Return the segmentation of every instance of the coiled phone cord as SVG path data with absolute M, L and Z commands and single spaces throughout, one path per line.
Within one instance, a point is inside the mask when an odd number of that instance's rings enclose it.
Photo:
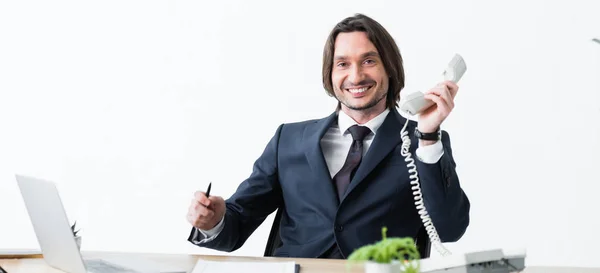
M 416 207 L 428 235 L 431 243 L 440 255 L 445 256 L 452 254 L 442 244 L 438 234 L 426 209 L 425 206 L 419 180 L 418 174 L 414 160 L 411 156 L 410 150 L 411 142 L 409 134 L 406 130 L 409 120 L 408 118 L 401 132 L 402 143 L 401 150 L 401 155 L 405 157 L 407 164 L 410 179 Z

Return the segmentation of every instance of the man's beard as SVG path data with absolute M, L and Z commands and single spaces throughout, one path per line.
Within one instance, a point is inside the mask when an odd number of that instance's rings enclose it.
M 371 101 L 364 105 L 360 106 L 353 106 L 348 103 L 349 99 L 346 101 L 344 100 L 345 96 L 344 96 L 347 89 L 351 89 L 355 86 L 360 86 L 371 85 L 370 89 L 375 87 L 380 88 L 380 87 L 375 80 L 368 78 L 361 81 L 357 84 L 353 84 L 346 81 L 342 84 L 338 91 L 343 96 L 338 97 L 337 100 L 348 108 L 352 110 L 356 110 L 360 111 L 369 109 L 375 106 L 382 100 L 387 96 L 387 92 L 383 92 L 379 95 L 380 90 L 375 90 L 375 95 Z
M 375 106 L 385 98 L 387 94 L 386 92 L 382 92 L 378 97 L 375 97 L 370 101 L 367 104 L 358 106 L 354 106 L 348 103 L 346 100 L 338 98 L 338 101 L 344 105 L 348 108 L 352 110 L 358 110 L 356 111 L 366 110 L 371 108 Z M 342 90 L 342 92 L 347 92 L 343 90 Z M 378 92 L 380 91 L 375 91 Z

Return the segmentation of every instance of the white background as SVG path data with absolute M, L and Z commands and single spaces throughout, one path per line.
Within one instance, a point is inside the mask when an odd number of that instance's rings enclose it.
M 455 109 L 443 127 L 450 133 L 461 182 L 472 203 L 470 228 L 460 242 L 447 245 L 454 253 L 498 247 L 526 247 L 528 252 L 527 265 L 575 265 L 600 266 L 597 256 L 600 237 L 598 156 L 600 149 L 600 45 L 590 40 L 600 36 L 600 15 L 597 1 L 285 1 L 239 1 L 208 2 L 160 1 L 42 2 L 3 1 L 0 6 L 0 248 L 38 248 L 37 242 L 14 178 L 16 172 L 57 181 L 70 220 L 77 220 L 83 236 L 83 250 L 105 250 L 190 253 L 219 253 L 193 246 L 186 241 L 190 227 L 184 218 L 194 190 L 205 190 L 209 181 L 213 181 L 213 194 L 228 197 L 250 173 L 252 165 L 280 123 L 323 117 L 332 112 L 337 102 L 325 94 L 321 81 L 322 48 L 329 32 L 336 22 L 359 11 L 381 22 L 396 39 L 405 60 L 407 91 L 430 88 L 455 52 L 463 54 L 469 69 L 461 81 Z M 272 220 L 271 216 L 234 255 L 261 256 Z

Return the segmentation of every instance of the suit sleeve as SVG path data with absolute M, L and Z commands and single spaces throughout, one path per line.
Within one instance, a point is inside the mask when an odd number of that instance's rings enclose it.
M 426 163 L 420 160 L 416 160 L 417 170 L 419 174 L 421 188 L 426 208 L 440 237 L 443 242 L 454 242 L 459 240 L 464 234 L 470 222 L 470 201 L 461 187 L 456 170 L 456 164 L 452 154 L 452 148 L 448 132 L 442 131 L 442 138 L 443 154 L 436 163 Z
M 267 217 L 279 207 L 282 202 L 282 196 L 281 189 L 278 178 L 278 167 L 277 163 L 278 153 L 278 145 L 281 132 L 283 125 L 280 125 L 276 132 L 267 145 L 260 157 L 255 161 L 251 175 L 244 181 L 239 186 L 236 191 L 230 198 L 225 201 L 226 205 L 226 210 L 222 225 L 222 229 L 217 236 L 208 240 L 197 240 L 195 230 L 193 227 L 188 240 L 193 244 L 199 246 L 227 252 L 235 251 L 241 247 L 249 237 Z

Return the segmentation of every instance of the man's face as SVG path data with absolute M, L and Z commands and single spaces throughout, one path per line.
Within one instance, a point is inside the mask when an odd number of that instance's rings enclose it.
M 342 106 L 354 110 L 367 110 L 379 104 L 385 105 L 385 101 L 389 83 L 389 79 L 384 67 L 383 63 L 375 46 L 368 38 L 365 32 L 338 33 L 335 43 L 334 55 L 332 73 L 332 82 L 336 98 L 341 102 Z

